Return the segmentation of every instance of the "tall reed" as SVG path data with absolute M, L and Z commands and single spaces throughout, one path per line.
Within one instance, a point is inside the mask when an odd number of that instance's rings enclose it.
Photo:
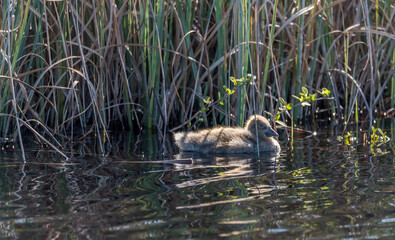
M 331 90 L 334 100 L 316 103 L 304 110 L 298 108 L 292 113 L 295 121 L 317 117 L 335 117 L 343 121 L 371 119 L 379 114 L 373 110 L 386 111 L 395 105 L 395 51 L 394 6 L 391 1 L 319 1 L 315 0 L 283 1 L 218 0 L 214 1 L 171 1 L 167 0 L 105 1 L 92 0 L 82 1 L 29 1 L 5 1 L 0 7 L 1 30 L 0 47 L 0 134 L 18 136 L 18 130 L 28 129 L 20 124 L 19 119 L 41 133 L 51 134 L 51 139 L 61 138 L 72 139 L 94 133 L 100 137 L 103 146 L 110 128 L 139 130 L 150 129 L 160 132 L 162 137 L 166 137 L 166 132 L 188 127 L 192 128 L 215 124 L 242 125 L 247 116 L 253 113 L 277 112 L 280 97 L 289 102 L 306 86 L 311 93 L 324 87 Z M 253 74 L 252 81 L 237 86 L 230 81 L 230 77 L 247 79 L 247 74 Z M 292 118 L 284 114 L 283 120 Z

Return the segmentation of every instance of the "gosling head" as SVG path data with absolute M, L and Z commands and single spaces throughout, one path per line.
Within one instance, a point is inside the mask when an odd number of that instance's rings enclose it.
M 271 128 L 269 121 L 264 117 L 259 115 L 252 115 L 247 121 L 245 127 L 245 129 L 249 130 L 254 136 L 257 130 L 258 135 L 260 139 L 265 139 L 271 137 L 276 137 L 280 136 Z

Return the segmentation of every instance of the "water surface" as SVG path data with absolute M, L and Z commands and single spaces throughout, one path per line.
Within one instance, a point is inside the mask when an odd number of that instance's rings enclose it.
M 354 142 L 349 146 L 336 140 L 336 136 L 340 134 L 336 129 L 329 130 L 321 129 L 317 135 L 297 138 L 293 145 L 283 140 L 281 156 L 231 155 L 214 156 L 194 155 L 181 156 L 171 144 L 163 154 L 158 137 L 140 138 L 125 134 L 120 135 L 114 134 L 113 145 L 108 155 L 97 154 L 95 141 L 67 146 L 65 150 L 71 158 L 67 161 L 51 150 L 31 144 L 26 150 L 27 159 L 25 163 L 21 160 L 19 149 L 0 151 L 0 239 L 84 239 L 199 238 L 223 238 L 270 239 L 279 238 L 290 239 L 305 238 L 312 239 L 333 238 L 362 239 L 395 238 L 395 175 L 393 142 L 372 154 L 369 146 Z M 183 161 L 160 161 L 186 159 Z M 281 137 L 286 138 L 284 132 Z

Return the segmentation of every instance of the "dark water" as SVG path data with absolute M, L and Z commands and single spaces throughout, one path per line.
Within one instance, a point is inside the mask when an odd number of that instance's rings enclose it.
M 369 153 L 369 147 L 355 142 L 348 146 L 335 140 L 340 133 L 335 129 L 321 129 L 316 136 L 297 138 L 293 144 L 282 141 L 282 151 L 280 157 L 245 155 L 217 156 L 173 156 L 172 147 L 164 156 L 157 152 L 160 146 L 155 137 L 148 139 L 137 139 L 130 135 L 115 136 L 110 154 L 106 156 L 97 155 L 94 141 L 88 144 L 78 143 L 65 150 L 71 158 L 67 161 L 49 149 L 30 146 L 27 150 L 27 162 L 22 161 L 18 150 L 0 151 L 0 239 L 135 239 L 148 238 L 205 239 L 209 238 L 278 239 L 395 239 L 395 172 L 394 141 L 375 150 L 376 155 Z M 152 162 L 191 157 L 194 163 L 188 161 Z M 362 132 L 354 131 L 359 134 L 358 138 L 362 139 Z

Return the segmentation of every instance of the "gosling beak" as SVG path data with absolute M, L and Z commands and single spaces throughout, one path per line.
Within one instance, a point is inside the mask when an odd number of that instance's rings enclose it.
M 265 132 L 266 137 L 267 136 L 271 136 L 278 137 L 279 136 L 278 133 L 275 132 L 272 128 L 268 128 Z

